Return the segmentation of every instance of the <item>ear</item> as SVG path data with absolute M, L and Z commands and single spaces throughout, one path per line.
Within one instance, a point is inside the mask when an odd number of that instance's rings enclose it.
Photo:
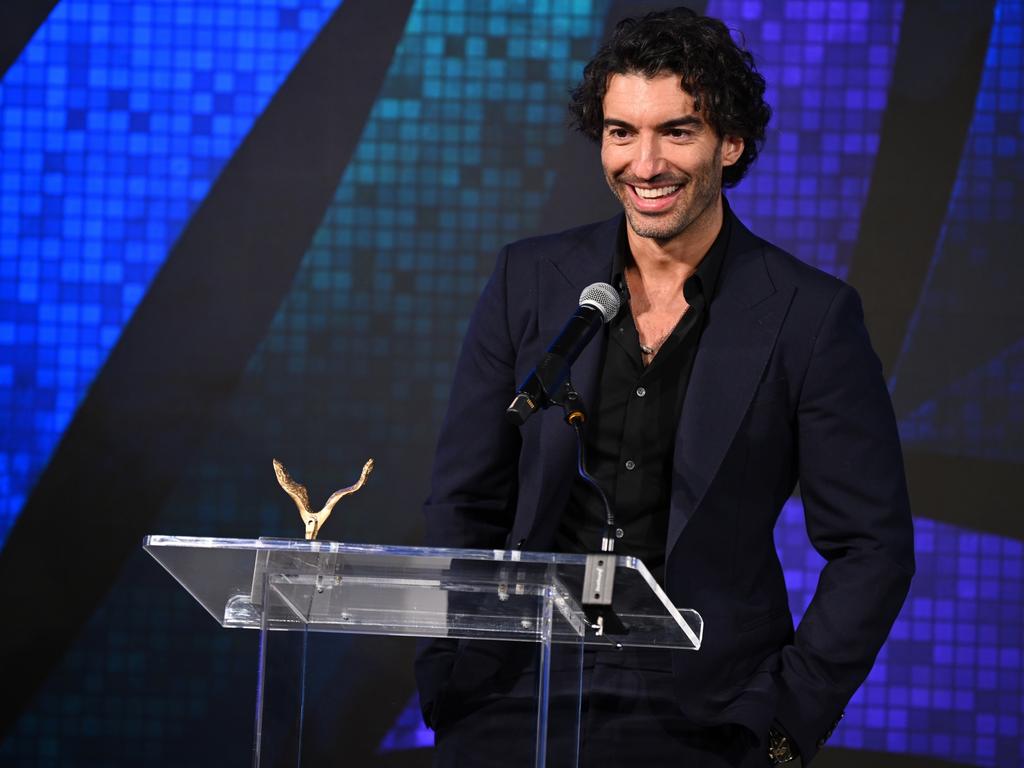
M 744 139 L 734 136 L 725 136 L 722 141 L 721 155 L 723 166 L 730 166 L 735 164 L 742 154 L 745 146 Z

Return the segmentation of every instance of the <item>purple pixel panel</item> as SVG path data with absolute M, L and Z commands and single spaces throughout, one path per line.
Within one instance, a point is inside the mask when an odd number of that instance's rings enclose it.
M 973 116 L 942 232 L 892 382 L 904 445 L 947 454 L 1018 463 L 1024 460 L 1024 303 L 1021 299 L 1024 270 L 1019 248 L 1024 232 L 1024 3 L 998 2 Z M 1007 243 L 1018 243 L 1017 249 L 1007 248 Z
M 847 707 L 846 716 L 830 741 L 830 745 L 923 755 L 981 766 L 1009 766 L 1024 763 L 1024 747 L 1020 739 L 1024 709 L 1024 604 L 1024 542 L 919 518 L 915 522 L 917 569 L 910 596 L 871 674 Z M 808 546 L 801 504 L 793 499 L 784 509 L 776 534 L 794 614 L 800 617 L 813 595 L 823 560 Z
M 797 255 L 801 259 L 842 278 L 849 269 L 873 169 L 899 35 L 902 3 L 889 0 L 864 0 L 860 2 L 710 0 L 706 13 L 722 19 L 753 53 L 759 70 L 767 80 L 767 100 L 774 110 L 763 153 L 746 179 L 728 195 L 737 213 L 755 233 Z

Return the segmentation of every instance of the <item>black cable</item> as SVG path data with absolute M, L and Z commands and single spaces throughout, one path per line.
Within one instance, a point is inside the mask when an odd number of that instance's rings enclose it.
M 579 476 L 591 486 L 597 493 L 603 504 L 606 514 L 606 528 L 601 543 L 601 552 L 614 553 L 614 544 L 616 536 L 614 514 L 606 495 L 598 483 L 589 473 L 586 467 L 586 451 L 583 430 L 585 419 L 581 400 L 570 384 L 566 388 L 566 400 L 574 405 L 570 407 L 566 402 L 562 404 L 566 412 L 566 421 L 573 428 L 577 438 L 577 468 Z

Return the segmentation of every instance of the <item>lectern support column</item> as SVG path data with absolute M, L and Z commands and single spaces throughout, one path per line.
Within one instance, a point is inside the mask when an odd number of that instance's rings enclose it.
M 547 751 L 548 714 L 550 687 L 551 655 L 553 609 L 553 602 L 550 588 L 540 603 L 539 629 L 540 639 L 540 653 L 538 675 L 538 690 L 537 731 L 535 761 L 536 768 L 545 768 Z
M 276 586 L 272 574 L 266 573 L 263 580 L 264 609 L 260 618 L 255 721 L 252 766 L 256 768 L 266 765 L 288 765 L 301 766 L 302 739 L 304 722 L 309 630 L 305 621 L 297 620 L 293 631 L 282 631 L 280 611 L 276 611 L 277 623 L 272 629 L 269 617 L 273 612 L 271 608 L 286 607 L 295 613 L 296 606 L 282 596 Z
M 537 674 L 537 728 L 534 765 L 538 768 L 575 768 L 578 763 L 581 708 L 584 637 L 580 633 L 577 642 L 565 642 L 568 628 L 557 625 L 566 620 L 558 608 L 564 608 L 565 600 L 553 587 L 545 587 L 538 603 L 537 632 L 539 651 Z M 553 673 L 557 682 L 553 698 L 551 682 Z M 552 642 L 557 634 L 564 640 L 559 643 Z M 555 742 L 551 737 L 556 734 L 560 737 Z M 574 691 L 574 695 L 566 696 L 568 690 Z

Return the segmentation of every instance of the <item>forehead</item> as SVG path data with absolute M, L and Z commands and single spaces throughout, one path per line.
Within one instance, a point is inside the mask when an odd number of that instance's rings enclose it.
M 604 118 L 632 121 L 648 117 L 657 121 L 692 115 L 695 111 L 692 96 L 681 88 L 679 75 L 669 72 L 649 77 L 637 73 L 615 74 L 609 77 L 603 102 Z

